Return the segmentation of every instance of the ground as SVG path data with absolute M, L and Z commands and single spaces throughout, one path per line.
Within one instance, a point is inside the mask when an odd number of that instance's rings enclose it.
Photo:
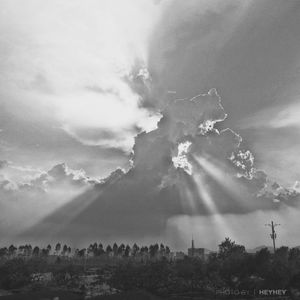
M 43 290 L 43 291 L 20 293 L 1 297 L 1 300 L 52 300 L 56 297 L 57 297 L 61 300 L 82 300 L 83 298 L 82 296 L 74 293 L 63 291 L 62 291 Z

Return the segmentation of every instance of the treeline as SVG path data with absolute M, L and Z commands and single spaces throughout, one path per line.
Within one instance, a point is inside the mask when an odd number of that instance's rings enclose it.
M 113 246 L 107 245 L 105 249 L 101 243 L 98 245 L 95 243 L 90 245 L 87 249 L 83 249 L 78 252 L 79 255 L 84 253 L 91 254 L 95 256 L 100 256 L 105 254 L 111 256 L 118 256 L 125 257 L 141 255 L 148 255 L 152 258 L 158 254 L 166 255 L 170 254 L 170 248 L 161 243 L 160 246 L 157 243 L 149 246 L 139 246 L 135 243 L 131 248 L 128 244 L 126 247 L 123 243 L 118 246 L 117 243 L 114 243 Z
M 249 290 L 268 289 L 300 289 L 300 250 L 297 248 L 282 247 L 277 249 L 275 253 L 271 253 L 267 248 L 264 248 L 254 254 L 247 253 L 243 245 L 239 245 L 227 238 L 219 246 L 218 252 L 210 254 L 206 260 L 186 256 L 184 260 L 169 261 L 164 259 L 159 261 L 149 261 L 144 264 L 139 264 L 131 261 L 120 263 L 114 273 L 111 279 L 111 285 L 118 289 L 123 290 L 144 289 L 160 295 L 166 294 L 166 295 L 182 293 L 209 293 L 214 294 L 216 290 L 229 289 Z
M 47 256 L 51 254 L 56 255 L 66 255 L 71 253 L 71 247 L 65 245 L 62 247 L 60 243 L 57 243 L 54 249 L 51 248 L 53 247 L 49 244 L 46 248 L 41 248 L 37 246 L 32 246 L 31 244 L 21 245 L 18 247 L 11 245 L 7 247 L 0 248 L 0 257 L 2 258 L 4 257 L 9 258 L 17 256 Z
M 267 289 L 300 289 L 300 250 L 296 248 L 280 247 L 272 254 L 266 247 L 253 254 L 246 252 L 245 247 L 227 238 L 220 244 L 217 252 L 209 254 L 206 259 L 186 256 L 182 259 L 171 259 L 170 250 L 167 246 L 155 244 L 148 247 L 140 247 L 135 244 L 131 247 L 123 244 L 115 244 L 104 247 L 99 243 L 95 243 L 86 248 L 75 251 L 74 255 L 82 256 L 86 254 L 96 256 L 107 255 L 120 257 L 146 255 L 156 257 L 156 259 L 116 259 L 112 265 L 107 259 L 107 265 L 97 265 L 97 259 L 93 266 L 98 267 L 100 271 L 110 265 L 110 274 L 108 284 L 112 287 L 122 291 L 127 290 L 143 289 L 159 295 L 165 295 L 185 293 L 213 293 L 217 290 L 228 289 L 250 290 Z M 52 272 L 60 273 L 54 278 L 65 278 L 66 272 L 72 277 L 84 273 L 84 265 L 77 265 L 67 259 L 65 264 L 50 263 L 49 259 L 40 256 L 36 258 L 24 259 L 17 257 L 5 260 L 0 267 L 0 287 L 9 288 L 26 285 L 30 280 L 30 275 L 35 272 Z M 67 246 L 55 245 L 51 252 L 61 255 L 70 248 Z M 13 252 L 10 246 L 7 251 Z
M 119 246 L 116 242 L 112 246 L 108 244 L 105 248 L 102 243 L 96 243 L 96 242 L 89 245 L 89 247 L 80 249 L 79 248 L 71 250 L 71 247 L 65 244 L 57 243 L 54 248 L 49 244 L 47 247 L 41 248 L 37 246 L 31 246 L 30 244 L 22 245 L 18 247 L 11 245 L 7 247 L 0 248 L 0 258 L 13 258 L 17 256 L 21 257 L 23 256 L 32 257 L 30 256 L 39 257 L 46 257 L 50 255 L 63 256 L 83 257 L 90 256 L 98 257 L 104 255 L 117 257 L 142 256 L 146 255 L 152 257 L 156 256 L 157 254 L 166 255 L 170 255 L 170 248 L 161 243 L 160 246 L 158 243 L 148 246 L 139 246 L 135 243 L 132 247 L 127 244 L 126 246 L 122 242 Z

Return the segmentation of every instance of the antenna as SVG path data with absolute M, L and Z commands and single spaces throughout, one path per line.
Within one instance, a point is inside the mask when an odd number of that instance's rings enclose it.
M 278 226 L 280 226 L 280 224 L 274 223 L 272 220 L 271 223 L 267 224 L 264 225 L 266 226 L 270 226 L 271 228 L 271 232 L 270 236 L 273 242 L 273 246 L 274 252 L 275 253 L 276 248 L 275 241 L 277 237 L 277 235 L 275 231 L 275 227 Z
M 194 256 L 194 249 L 195 249 L 194 245 L 194 241 L 193 234 L 192 235 L 192 243 L 191 248 L 192 246 L 191 250 L 192 248 L 191 252 L 192 250 L 192 256 Z

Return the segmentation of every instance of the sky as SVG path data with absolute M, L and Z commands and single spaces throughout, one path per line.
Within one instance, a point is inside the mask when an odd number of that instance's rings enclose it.
M 213 0 L 193 0 L 186 2 L 175 0 L 100 0 L 76 1 L 1 0 L 0 8 L 0 234 L 3 241 L 16 242 L 31 240 L 42 243 L 48 240 L 67 240 L 74 245 L 94 239 L 110 242 L 114 240 L 146 243 L 159 240 L 168 242 L 175 249 L 186 249 L 193 234 L 198 247 L 214 248 L 227 235 L 249 247 L 269 244 L 267 223 L 273 220 L 282 224 L 278 230 L 278 243 L 293 246 L 300 245 L 296 229 L 299 225 L 300 161 L 300 103 L 299 99 L 300 61 L 300 3 L 296 0 L 229 1 Z

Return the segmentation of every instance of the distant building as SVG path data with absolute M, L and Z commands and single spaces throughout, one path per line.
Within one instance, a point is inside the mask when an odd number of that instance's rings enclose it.
M 170 256 L 170 260 L 182 260 L 184 259 L 186 255 L 185 253 L 181 251 L 176 251 L 178 252 L 171 252 Z
M 205 260 L 207 259 L 209 254 L 213 252 L 209 250 L 204 248 L 195 248 L 193 237 L 191 243 L 191 248 L 188 248 L 188 256 L 191 257 L 199 258 L 200 259 Z

